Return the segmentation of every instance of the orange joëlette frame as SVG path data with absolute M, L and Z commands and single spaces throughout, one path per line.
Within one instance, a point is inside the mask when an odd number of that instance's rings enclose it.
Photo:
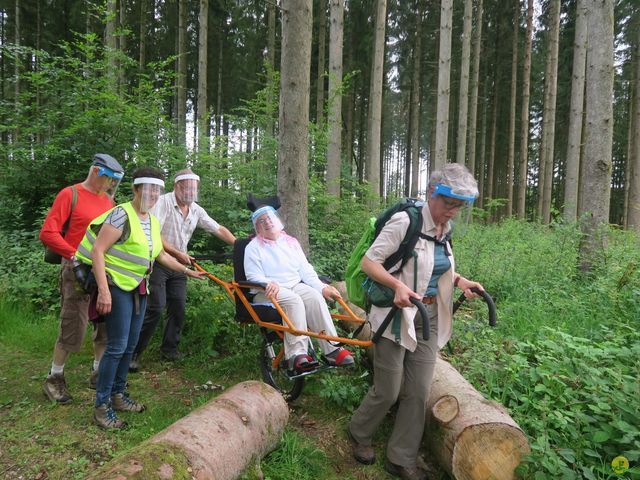
M 206 273 L 207 277 L 215 282 L 225 290 L 233 301 L 237 296 L 244 305 L 255 323 L 262 327 L 281 332 L 285 332 L 295 335 L 302 335 L 345 344 L 367 347 L 374 345 L 371 340 L 366 341 L 353 338 L 339 337 L 303 330 L 296 329 L 280 306 L 275 298 L 269 297 L 274 306 L 283 319 L 284 325 L 276 324 L 262 321 L 257 314 L 251 304 L 247 299 L 243 291 L 248 287 L 242 286 L 235 282 L 227 282 L 208 272 L 197 263 L 193 262 L 194 267 L 199 271 Z M 347 314 L 331 314 L 332 319 L 343 320 L 356 323 L 363 323 L 366 321 L 353 313 L 353 312 L 342 298 L 337 298 L 338 302 Z

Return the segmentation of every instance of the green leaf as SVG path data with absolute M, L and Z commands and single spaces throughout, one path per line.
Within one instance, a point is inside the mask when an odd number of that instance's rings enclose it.
M 610 438 L 609 433 L 608 433 L 604 431 L 597 431 L 593 437 L 593 441 L 597 443 L 602 443 L 606 441 Z

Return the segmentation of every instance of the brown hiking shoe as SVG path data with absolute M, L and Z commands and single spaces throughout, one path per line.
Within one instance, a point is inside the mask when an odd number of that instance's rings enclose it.
M 398 465 L 394 464 L 387 459 L 384 464 L 384 469 L 390 474 L 396 477 L 400 478 L 404 480 L 429 480 L 429 478 L 426 471 L 416 466 L 412 467 L 405 467 Z
M 352 435 L 348 427 L 347 428 L 347 435 L 352 445 L 352 454 L 355 459 L 359 462 L 366 465 L 370 465 L 375 463 L 375 452 L 373 447 L 362 444 L 357 441 Z
M 49 374 L 47 377 L 43 385 L 43 391 L 49 400 L 54 401 L 61 404 L 65 404 L 71 402 L 72 398 L 67 389 L 66 382 L 63 374 L 54 374 L 56 375 Z
M 120 394 L 115 394 L 111 397 L 112 405 L 113 410 L 118 411 L 136 412 L 138 413 L 143 412 L 146 408 L 144 405 L 129 398 L 128 394 L 118 393 Z
M 99 373 L 99 369 L 94 369 L 92 368 L 88 381 L 90 390 L 91 389 L 96 390 L 98 377 Z
M 108 404 L 103 404 L 97 407 L 94 407 L 93 420 L 94 423 L 101 428 L 106 429 L 121 429 L 125 428 L 126 424 L 125 422 L 118 418 L 114 410 Z

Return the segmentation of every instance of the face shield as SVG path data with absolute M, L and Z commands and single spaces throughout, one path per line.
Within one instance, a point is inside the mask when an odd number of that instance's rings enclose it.
M 110 183 L 108 187 L 105 190 L 107 194 L 114 198 L 118 187 L 124 175 L 124 170 L 117 160 L 109 155 L 100 153 L 93 156 L 93 166 L 99 167 L 98 168 L 97 174 L 99 178 L 103 177 L 107 178 Z
M 104 177 L 109 178 L 110 184 L 106 190 L 106 193 L 113 198 L 114 198 L 118 187 L 124 175 L 124 172 L 117 172 L 110 169 L 104 166 L 98 166 L 98 177 Z
M 284 231 L 284 227 L 283 223 L 274 209 L 269 206 L 264 206 L 254 211 L 251 217 L 255 231 L 258 236 L 273 240 L 277 238 L 280 232 Z
M 182 174 L 175 177 L 174 184 L 174 190 L 177 200 L 181 203 L 189 205 L 194 202 L 198 202 L 198 193 L 200 177 L 194 174 Z
M 441 203 L 441 207 L 445 213 L 451 224 L 452 228 L 452 234 L 457 237 L 463 236 L 467 230 L 472 218 L 473 204 L 475 196 L 459 194 L 454 192 L 450 186 L 438 183 L 430 196 Z
M 135 191 L 138 196 L 139 194 L 140 202 L 140 213 L 147 213 L 156 203 L 159 198 L 164 192 L 164 181 L 160 179 L 151 177 L 140 177 L 135 179 L 134 180 L 133 185 L 138 187 Z

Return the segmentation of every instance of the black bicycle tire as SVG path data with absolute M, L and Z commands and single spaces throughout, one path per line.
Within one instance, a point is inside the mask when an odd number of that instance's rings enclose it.
M 297 378 L 292 380 L 288 379 L 284 370 L 274 371 L 272 364 L 272 359 L 267 348 L 269 344 L 273 345 L 276 351 L 284 347 L 282 339 L 278 338 L 272 341 L 267 340 L 267 338 L 263 338 L 259 360 L 263 379 L 266 383 L 270 385 L 282 394 L 284 398 L 287 402 L 291 402 L 297 399 L 300 395 L 304 387 L 304 378 Z

